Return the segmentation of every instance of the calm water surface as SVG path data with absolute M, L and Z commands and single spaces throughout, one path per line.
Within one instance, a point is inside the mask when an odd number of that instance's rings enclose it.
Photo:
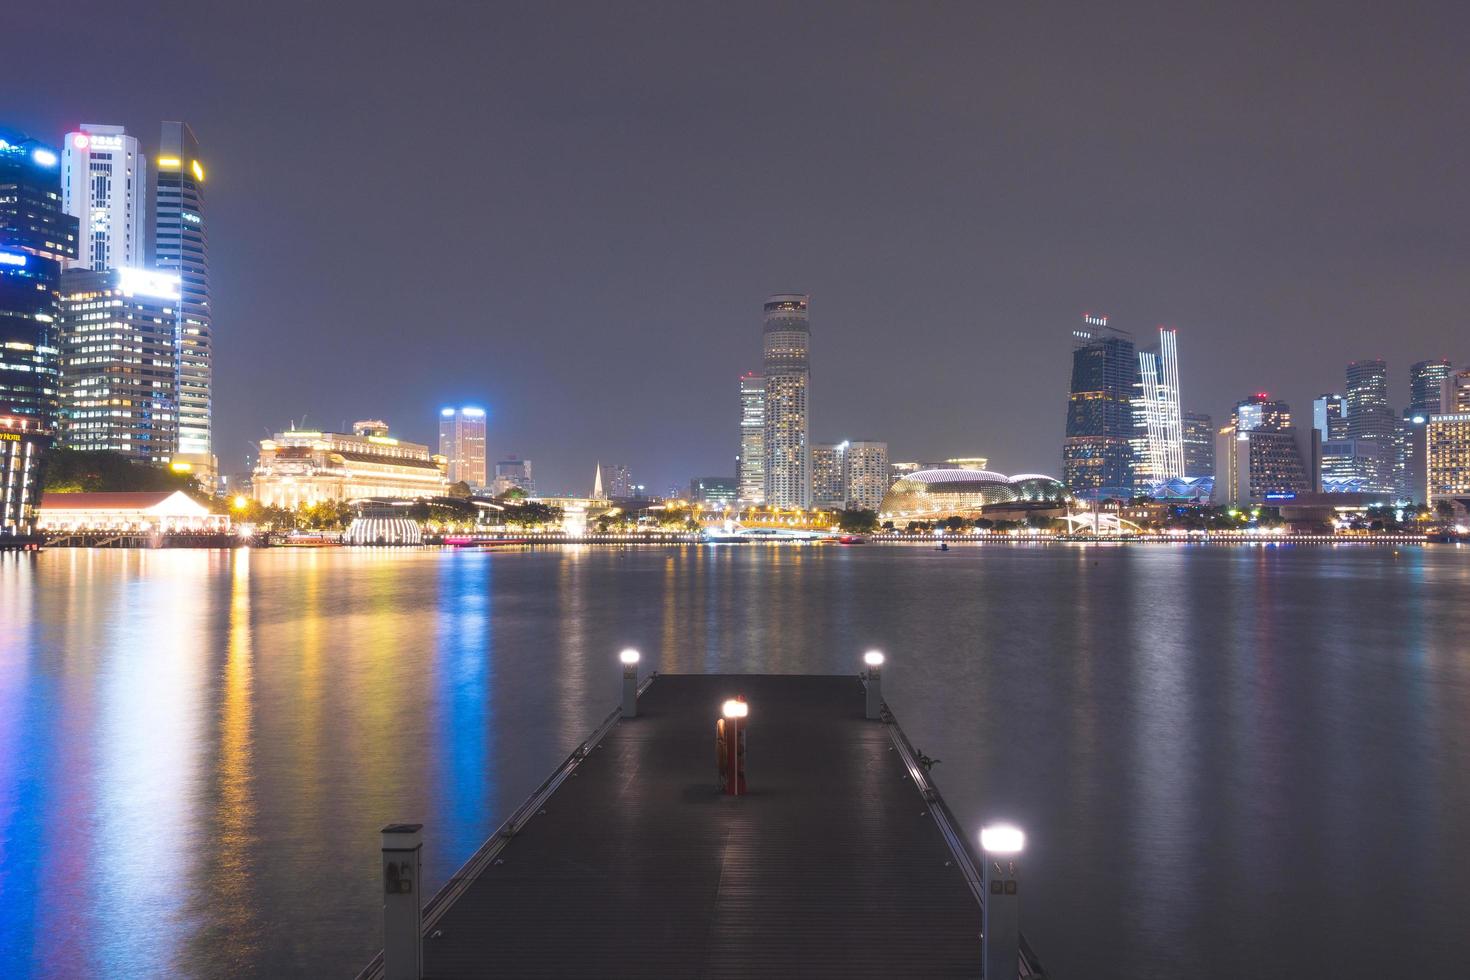
M 63 551 L 0 558 L 0 941 L 6 976 L 350 976 L 377 948 L 377 829 L 390 820 L 424 821 L 429 885 L 439 884 L 616 702 L 616 650 L 635 644 L 658 671 L 850 672 L 866 646 L 888 649 L 887 697 L 919 748 L 942 761 L 934 776 L 968 827 L 1002 816 L 1031 831 L 1024 928 L 1058 978 L 1463 976 L 1470 949 L 1464 921 L 1470 870 L 1470 551 L 1444 547 L 1152 547 L 814 548 L 688 547 L 478 553 L 331 551 Z

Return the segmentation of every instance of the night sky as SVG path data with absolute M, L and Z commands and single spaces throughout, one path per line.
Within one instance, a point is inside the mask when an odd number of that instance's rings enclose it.
M 490 454 L 532 457 L 541 489 L 587 492 L 595 460 L 625 462 L 652 489 L 734 471 L 740 372 L 759 368 L 761 303 L 768 292 L 811 293 L 814 440 L 886 439 L 895 460 L 986 454 L 998 470 L 1059 472 L 1072 328 L 1084 311 L 1104 312 L 1143 341 L 1160 322 L 1179 327 L 1184 408 L 1222 416 L 1247 392 L 1271 390 L 1309 419 L 1312 396 L 1341 388 L 1347 359 L 1388 358 L 1396 410 L 1406 401 L 1408 364 L 1435 355 L 1465 361 L 1470 293 L 1469 8 L 1462 4 L 1124 4 L 575 4 L 561 3 L 121 4 L 117 2 L 15 3 L 0 18 L 8 77 L 0 122 L 53 141 L 80 122 L 122 123 L 153 152 L 161 119 L 190 121 L 205 149 L 216 335 L 216 451 L 226 472 L 240 471 L 254 441 L 294 419 L 316 429 L 382 416 L 404 437 L 433 442 L 439 406 L 468 401 L 491 409 Z

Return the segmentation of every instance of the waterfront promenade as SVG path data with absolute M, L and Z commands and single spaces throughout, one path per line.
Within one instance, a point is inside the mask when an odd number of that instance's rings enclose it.
M 976 858 L 896 723 L 865 720 L 865 685 L 854 676 L 663 675 L 644 688 L 635 718 L 620 719 L 593 737 L 425 909 L 423 957 L 426 977 L 519 976 L 813 977 L 980 976 L 981 890 Z M 714 725 L 723 701 L 738 694 L 748 700 L 748 795 L 725 796 L 717 783 Z M 1023 956 L 1021 976 L 1040 976 L 1033 957 Z M 362 977 L 382 976 L 380 957 Z

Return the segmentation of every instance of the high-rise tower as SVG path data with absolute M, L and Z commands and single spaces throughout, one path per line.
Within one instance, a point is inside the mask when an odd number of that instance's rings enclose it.
M 1177 331 L 1160 326 L 1158 347 L 1138 352 L 1139 375 L 1138 394 L 1133 398 L 1135 485 L 1142 491 L 1171 480 L 1184 477 L 1186 473 L 1177 349 Z
M 440 410 L 438 453 L 448 460 L 447 478 L 450 483 L 464 482 L 474 489 L 482 489 L 487 486 L 486 445 L 486 414 L 483 408 L 467 406 L 459 408 L 447 407 Z
M 737 500 L 744 505 L 757 505 L 765 503 L 765 384 L 763 376 L 749 371 L 740 378 L 740 436 L 737 481 Z
M 1063 480 L 1079 497 L 1113 492 L 1131 493 L 1134 481 L 1132 400 L 1139 367 L 1131 334 L 1108 327 L 1108 317 L 1086 313 L 1083 326 L 1072 332 L 1074 340 L 1071 381 L 1063 455 Z
M 63 314 L 62 349 L 64 441 L 71 449 L 116 451 L 144 463 L 168 463 L 177 451 L 177 417 L 175 341 L 180 284 L 177 274 L 127 268 L 96 272 L 77 268 L 63 273 L 61 287 Z
M 102 271 L 124 267 L 144 268 L 149 261 L 145 241 L 146 160 L 139 151 L 138 142 L 120 126 L 82 124 L 78 130 L 68 133 L 63 146 L 62 165 L 63 209 L 79 221 L 79 255 L 66 266 Z
M 77 256 L 77 221 L 62 208 L 59 156 L 55 149 L 15 133 L 0 130 L 0 416 L 28 419 L 27 428 L 55 432 L 60 398 L 60 277 L 62 264 Z
M 811 456 L 809 438 L 809 296 L 802 294 L 776 294 L 765 301 L 763 334 L 765 396 L 764 403 L 765 500 L 776 507 L 805 509 L 811 506 Z
M 210 307 L 207 220 L 204 198 L 205 172 L 195 135 L 186 123 L 174 121 L 162 123 L 153 217 L 155 265 L 158 269 L 179 274 L 181 285 L 177 347 L 179 419 L 179 453 L 197 465 L 212 453 L 212 316 Z
M 1348 438 L 1360 443 L 1356 456 L 1360 460 L 1358 476 L 1362 482 L 1362 489 L 1369 492 L 1387 492 L 1395 488 L 1394 469 L 1397 456 L 1396 447 L 1397 422 L 1389 406 L 1387 366 L 1383 360 L 1352 361 L 1347 368 L 1346 413 Z
M 1452 365 L 1448 359 L 1434 359 L 1415 363 L 1410 369 L 1410 403 L 1405 414 L 1409 416 L 1420 415 L 1427 417 L 1440 411 L 1445 383 L 1452 373 Z

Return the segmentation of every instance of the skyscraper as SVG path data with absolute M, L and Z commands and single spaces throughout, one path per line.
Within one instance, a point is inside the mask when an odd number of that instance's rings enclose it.
M 765 384 L 762 374 L 749 372 L 740 377 L 740 450 L 738 462 L 738 499 L 741 504 L 757 505 L 765 502 Z
M 442 407 L 439 422 L 439 442 L 438 453 L 448 460 L 447 480 L 451 483 L 464 482 L 474 489 L 481 489 L 487 486 L 486 448 L 486 414 L 482 407 L 465 406 L 460 408 Z
M 1186 411 L 1182 416 L 1182 426 L 1184 457 L 1184 476 L 1188 478 L 1211 477 L 1215 471 L 1215 432 L 1211 415 Z
M 809 439 L 809 296 L 802 294 L 776 294 L 765 301 L 763 335 L 765 396 L 764 405 L 765 501 L 777 507 L 807 509 L 811 504 L 811 455 Z
M 1446 359 L 1432 359 L 1412 364 L 1410 374 L 1410 403 L 1405 411 L 1406 416 L 1420 415 L 1427 417 L 1440 411 L 1445 384 L 1452 374 L 1451 362 Z
M 212 314 L 210 305 L 207 221 L 203 188 L 205 173 L 195 136 L 187 123 L 174 121 L 162 123 L 153 216 L 154 261 L 156 269 L 177 273 L 181 282 L 179 321 L 176 333 L 179 413 L 179 454 L 197 466 L 201 464 L 212 467 Z
M 139 152 L 138 141 L 119 126 L 84 124 L 78 130 L 67 134 L 63 147 L 62 166 L 63 209 L 79 221 L 79 254 L 75 262 L 68 261 L 67 266 L 102 271 L 121 267 L 144 268 L 149 261 L 145 240 L 146 158 Z
M 1231 424 L 1222 428 L 1217 437 L 1214 499 L 1230 504 L 1255 503 L 1296 494 L 1308 489 L 1307 476 L 1295 438 L 1289 406 L 1283 401 L 1270 399 L 1267 393 L 1261 392 L 1239 402 L 1232 416 Z
M 1389 406 L 1387 366 L 1383 360 L 1352 361 L 1347 368 L 1347 437 L 1359 443 L 1355 456 L 1359 461 L 1359 475 L 1364 490 L 1370 492 L 1386 492 L 1395 489 L 1394 470 L 1396 455 L 1397 421 Z
M 53 148 L 11 132 L 0 130 L 0 416 L 29 420 L 25 431 L 55 433 L 60 399 L 60 279 L 62 263 L 77 256 L 77 221 L 63 211 L 58 153 Z
M 886 442 L 854 440 L 847 443 L 846 458 L 846 495 L 847 507 L 877 511 L 889 486 L 888 446 Z
M 1435 413 L 1428 420 L 1426 438 L 1427 502 L 1433 505 L 1445 501 L 1457 504 L 1463 509 L 1470 505 L 1470 411 Z
M 65 445 L 78 450 L 113 450 L 145 463 L 167 463 L 177 450 L 177 416 L 175 344 L 180 282 L 177 274 L 125 268 L 96 272 L 80 268 L 62 274 L 62 412 Z
M 1449 374 L 1445 382 L 1442 395 L 1441 405 L 1438 411 L 1445 414 L 1470 412 L 1470 368 Z
M 1172 479 L 1186 476 L 1180 397 L 1176 330 L 1160 326 L 1158 343 L 1155 348 L 1138 352 L 1139 379 L 1133 402 L 1134 435 L 1132 440 L 1135 471 L 1135 488 L 1147 490 Z
M 846 505 L 845 454 L 847 446 L 846 442 L 837 444 L 823 443 L 813 444 L 811 448 L 812 490 L 812 507 L 826 509 L 844 509 Z
M 1133 339 L 1130 334 L 1108 327 L 1106 316 L 1085 314 L 1083 327 L 1073 331 L 1074 344 L 1071 381 L 1063 456 L 1063 480 L 1076 495 L 1084 497 L 1112 493 L 1131 494 L 1134 482 L 1132 397 L 1138 370 Z
M 1313 426 L 1320 434 L 1323 441 L 1334 441 L 1348 438 L 1346 416 L 1347 406 L 1346 399 L 1341 394 L 1324 393 L 1313 401 Z

